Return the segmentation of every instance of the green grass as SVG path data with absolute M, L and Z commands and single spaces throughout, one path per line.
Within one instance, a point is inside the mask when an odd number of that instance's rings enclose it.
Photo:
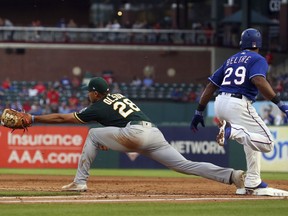
M 257 216 L 286 215 L 288 211 L 288 198 L 284 199 L 274 200 L 269 199 L 259 200 L 215 202 L 208 201 L 180 203 L 181 202 L 171 202 L 167 203 L 161 202 L 127 203 L 95 203 L 84 204 L 74 203 L 70 204 L 64 203 L 48 203 L 31 204 L 27 203 L 23 204 L 0 204 L 0 215 L 11 216 L 56 216 L 77 216 L 81 215 L 90 216 L 100 215 L 119 216 L 145 216 L 171 216 L 169 215 L 189 216 L 193 215 L 198 216 L 221 216 L 225 215 L 238 216 L 245 216 L 250 215 Z M 183 174 L 177 173 L 173 171 L 164 169 L 160 170 L 134 169 L 91 169 L 91 175 L 96 176 L 132 176 L 155 177 L 189 177 Z M 24 174 L 35 175 L 75 175 L 76 169 L 8 169 L 0 168 L 0 174 L 11 174 L 20 175 Z M 77 195 L 78 193 L 74 194 L 61 192 L 15 191 L 0 191 L 0 196 L 34 196 Z M 262 178 L 266 180 L 288 180 L 288 173 L 274 173 L 262 172 Z
M 188 176 L 174 171 L 163 169 L 91 169 L 90 171 L 90 175 L 93 176 L 134 176 L 155 177 L 179 177 Z M 0 174 L 18 174 L 39 175 L 75 175 L 76 171 L 76 169 L 12 169 L 0 168 Z
M 186 175 L 173 171 L 166 169 L 91 169 L 90 174 L 92 176 L 132 176 L 155 177 L 192 177 L 187 175 Z M 76 169 L 16 169 L 0 168 L 0 174 L 17 174 L 40 175 L 69 175 L 74 176 L 76 172 Z M 288 172 L 262 172 L 261 175 L 264 180 L 288 180 Z
M 198 216 L 221 216 L 225 215 L 238 216 L 245 216 L 250 215 L 257 216 L 286 215 L 288 210 L 288 200 L 260 200 L 262 201 L 250 200 L 252 201 L 224 202 L 217 202 L 197 203 L 199 202 L 191 203 L 120 203 L 114 204 L 110 203 L 92 204 L 22 204 L 18 205 L 12 204 L 0 204 L 0 209 L 1 215 L 10 216 L 14 216 L 18 215 L 25 216 L 34 216 L 38 215 L 45 216 L 55 215 L 60 216 L 77 216 L 81 215 L 90 216 L 100 215 L 119 216 L 168 216 L 172 215 L 189 216 L 193 215 Z

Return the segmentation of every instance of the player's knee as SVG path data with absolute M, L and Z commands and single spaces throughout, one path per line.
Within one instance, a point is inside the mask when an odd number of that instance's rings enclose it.
M 265 148 L 263 152 L 266 153 L 271 152 L 274 148 L 274 142 L 270 143 L 266 145 L 265 144 Z
M 94 131 L 92 127 L 90 130 L 89 128 L 88 135 L 90 137 L 92 137 L 95 132 L 92 131 Z

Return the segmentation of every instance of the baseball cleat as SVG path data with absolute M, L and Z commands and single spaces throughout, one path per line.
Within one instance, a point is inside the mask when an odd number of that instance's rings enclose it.
M 238 189 L 243 188 L 244 188 L 244 182 L 245 176 L 245 172 L 241 170 L 233 170 L 231 177 L 232 182 Z
M 83 192 L 87 191 L 87 185 L 85 184 L 78 184 L 74 182 L 71 183 L 62 187 L 62 191 L 72 191 Z
M 224 120 L 221 120 L 219 123 L 219 132 L 216 138 L 217 143 L 221 146 L 224 146 L 227 142 L 227 141 L 229 138 L 231 134 L 231 124 L 228 122 Z
M 288 191 L 283 190 L 274 188 L 266 187 L 268 188 L 259 188 L 251 190 L 252 189 L 247 190 L 246 188 L 237 189 L 236 191 L 236 195 L 246 195 L 263 196 L 281 197 L 283 197 L 288 196 Z
M 259 189 L 268 188 L 268 184 L 263 181 L 261 181 L 261 182 L 258 186 L 254 187 L 245 187 L 243 186 L 242 188 L 238 188 L 236 191 L 236 194 L 241 195 L 256 195 L 253 193 Z
M 266 187 L 268 188 L 259 188 L 255 190 L 254 190 L 252 195 L 259 196 L 265 196 L 282 197 L 288 197 L 288 191 L 283 190 L 274 188 Z
M 266 183 L 262 181 L 257 187 L 253 188 L 239 188 L 236 190 L 236 194 L 239 195 L 246 195 L 263 196 L 282 197 L 288 197 L 288 191 L 283 190 L 274 188 L 268 187 L 267 183 Z

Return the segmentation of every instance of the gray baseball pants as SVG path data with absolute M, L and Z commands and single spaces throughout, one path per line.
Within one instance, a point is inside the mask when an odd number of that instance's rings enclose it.
M 79 160 L 78 167 L 74 182 L 82 184 L 87 182 L 89 175 L 89 171 L 92 163 L 96 157 L 98 151 L 101 147 L 101 145 L 113 150 L 123 152 L 137 152 L 150 158 L 162 164 L 168 168 L 184 174 L 199 176 L 227 184 L 231 184 L 230 179 L 233 169 L 220 167 L 210 163 L 204 162 L 194 162 L 186 159 L 175 149 L 167 142 L 162 133 L 157 127 L 153 127 L 150 122 L 148 125 L 130 125 L 129 122 L 125 128 L 114 127 L 94 128 L 90 129 L 83 148 L 82 154 Z

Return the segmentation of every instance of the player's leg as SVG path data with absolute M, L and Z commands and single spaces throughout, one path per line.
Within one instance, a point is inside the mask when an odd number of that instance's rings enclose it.
M 254 187 L 258 186 L 261 182 L 260 169 L 260 162 L 261 154 L 259 151 L 267 152 L 272 150 L 274 145 L 273 141 L 272 136 L 268 128 L 249 101 L 228 97 L 220 97 L 216 99 L 215 108 L 215 112 L 221 117 L 226 120 L 230 122 L 235 129 L 240 129 L 237 136 L 235 133 L 231 135 L 234 136 L 236 141 L 243 145 L 246 157 L 247 169 L 245 181 L 245 187 Z M 256 144 L 252 140 L 256 140 L 261 141 Z
M 112 127 L 107 127 L 105 128 L 93 128 L 89 130 L 82 152 L 81 156 L 78 162 L 78 166 L 76 174 L 73 183 L 63 186 L 61 190 L 74 191 L 86 191 L 87 187 L 86 183 L 89 176 L 89 171 L 93 162 L 97 155 L 98 151 L 106 148 L 115 150 L 120 151 L 126 151 L 127 149 L 125 146 L 121 145 L 117 142 L 117 138 L 121 137 L 122 132 L 122 128 Z
M 274 143 L 270 131 L 259 115 L 257 113 L 251 102 L 246 100 L 245 98 L 241 99 L 235 98 L 228 96 L 217 96 L 215 103 L 215 113 L 218 118 L 228 121 L 231 125 L 231 133 L 229 138 L 235 140 L 239 143 L 243 145 L 248 146 L 256 151 L 266 152 L 270 152 L 273 148 Z
M 245 187 L 253 188 L 258 186 L 262 182 L 261 175 L 261 152 L 257 151 L 256 151 L 248 146 L 244 146 L 244 150 L 246 157 L 247 170 L 246 174 L 245 183 Z M 267 137 L 271 142 L 267 149 L 269 151 L 273 150 L 274 146 L 274 142 L 272 138 L 272 136 L 269 129 L 263 121 L 261 117 L 259 116 L 254 107 L 250 106 L 248 106 L 249 110 L 249 113 L 244 113 L 242 122 L 248 122 L 249 120 L 249 124 L 246 123 L 246 128 L 247 130 Z M 253 124 L 254 120 L 252 123 L 250 117 L 248 116 L 253 116 L 253 119 L 255 119 L 257 123 L 258 124 Z M 257 127 L 256 125 L 261 125 Z M 261 151 L 264 152 L 266 151 Z
M 90 129 L 85 142 L 82 152 L 81 156 L 78 163 L 78 168 L 74 179 L 74 183 L 80 185 L 86 185 L 87 180 L 89 176 L 89 172 L 91 165 L 95 159 L 97 154 L 98 150 L 103 148 L 103 146 L 116 151 L 125 152 L 136 152 L 140 151 L 145 148 L 147 143 L 151 143 L 153 140 L 146 141 L 151 137 L 154 137 L 153 132 L 159 130 L 156 128 L 145 128 L 140 125 L 132 125 L 128 124 L 125 128 L 112 127 L 98 128 L 94 128 Z M 75 188 L 74 184 L 72 188 Z
M 252 187 L 257 187 L 261 182 L 260 174 L 261 166 L 261 152 L 255 151 L 248 147 L 245 147 L 244 145 L 244 149 L 246 157 L 247 171 L 245 179 L 245 187 L 254 188 Z
M 116 151 L 125 152 L 131 151 L 133 147 L 133 143 L 127 139 L 124 132 L 122 128 L 114 127 L 106 127 L 104 128 L 94 128 L 90 129 L 84 145 L 81 157 L 79 161 L 78 169 L 77 174 L 74 181 L 81 183 L 86 181 L 89 175 L 88 171 L 90 170 L 91 165 L 95 159 L 98 151 L 100 149 L 104 146 L 108 148 Z M 129 150 L 129 145 L 131 146 Z
M 141 152 L 146 156 L 162 164 L 168 168 L 181 173 L 189 175 L 195 175 L 214 180 L 222 183 L 231 184 L 231 176 L 234 171 L 233 169 L 220 167 L 210 163 L 202 162 L 195 162 L 188 160 L 184 157 L 166 141 L 162 133 L 158 131 L 159 132 L 153 136 L 157 136 L 158 144 L 155 142 L 155 138 L 151 137 L 151 142 L 155 143 L 151 146 L 149 146 L 145 151 Z
M 62 187 L 62 190 L 69 191 L 86 191 L 87 187 L 86 183 L 89 176 L 89 172 L 91 165 L 93 162 L 97 154 L 100 147 L 101 146 L 93 142 L 91 135 L 91 129 L 90 129 L 84 145 L 82 151 L 82 153 L 80 157 L 78 162 L 78 166 L 75 177 L 73 182 L 69 184 Z
M 220 167 L 210 163 L 202 162 L 194 162 L 186 159 L 175 149 L 167 142 L 162 133 L 159 129 L 155 127 L 149 128 L 138 127 L 133 125 L 129 129 L 129 125 L 125 129 L 126 133 L 127 132 L 126 136 L 138 146 L 138 152 L 160 163 L 169 168 L 178 172 L 190 175 L 195 175 L 203 177 L 214 180 L 220 182 L 228 184 L 234 183 L 238 187 L 243 186 L 243 171 L 236 171 L 232 169 Z
M 237 124 L 232 124 L 231 122 L 231 133 L 229 138 L 233 140 L 235 140 L 239 143 L 245 146 L 248 146 L 255 151 L 264 152 L 269 152 L 273 149 L 274 145 L 270 132 L 267 127 L 263 124 L 264 125 L 258 124 L 257 127 L 255 123 L 255 127 L 263 129 L 260 131 L 263 133 L 255 133 L 247 130 L 247 128 Z M 267 128 L 266 130 L 264 129 Z

